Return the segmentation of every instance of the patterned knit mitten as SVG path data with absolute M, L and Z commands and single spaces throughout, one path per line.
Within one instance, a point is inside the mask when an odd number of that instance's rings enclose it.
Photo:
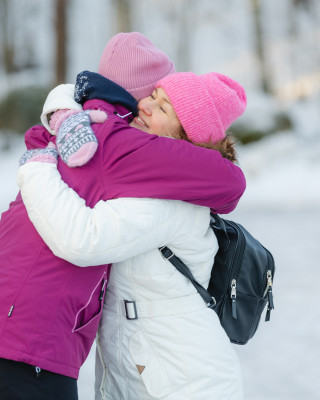
M 103 123 L 107 119 L 107 115 L 105 112 L 98 110 L 88 110 L 83 112 L 75 112 L 61 123 L 55 130 L 57 133 L 57 138 L 56 143 L 60 157 L 69 167 L 78 167 L 86 164 L 94 155 L 98 146 L 97 140 L 91 127 L 91 123 Z
M 35 149 L 29 150 L 24 153 L 20 159 L 19 164 L 20 167 L 26 163 L 33 162 L 39 162 L 52 163 L 57 164 L 58 154 L 58 152 L 54 143 L 50 142 L 46 148 L 40 149 Z

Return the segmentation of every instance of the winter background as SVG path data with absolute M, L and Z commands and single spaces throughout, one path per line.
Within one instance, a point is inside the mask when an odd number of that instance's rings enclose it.
M 234 346 L 242 365 L 246 400 L 318 400 L 320 396 L 319 340 L 320 336 L 319 272 L 320 214 L 320 23 L 320 2 L 313 0 L 223 0 L 137 0 L 133 1 L 83 0 L 68 0 L 67 5 L 67 58 L 66 81 L 74 82 L 76 73 L 84 69 L 95 70 L 105 44 L 112 35 L 120 31 L 141 31 L 171 57 L 180 71 L 187 70 L 203 73 L 215 70 L 232 76 L 243 84 L 248 94 L 248 110 L 238 123 L 239 131 L 263 132 L 261 140 L 239 145 L 240 164 L 247 178 L 247 189 L 236 210 L 227 217 L 241 223 L 273 253 L 277 267 L 274 288 L 275 307 L 269 323 L 262 321 L 254 338 L 245 346 Z M 0 60 L 0 102 L 14 89 L 36 84 L 49 87 L 54 85 L 55 37 L 54 25 L 55 1 L 0 0 L 0 7 L 7 12 L 5 29 L 10 33 L 9 40 L 17 48 L 15 62 L 23 67 L 8 73 Z M 8 129 L 0 119 L 0 212 L 4 212 L 17 193 L 16 176 L 18 160 L 24 151 L 23 133 Z M 94 362 L 94 346 L 79 375 L 79 400 L 93 400 Z M 284 115 L 286 124 L 278 123 Z M 128 15 L 119 9 L 127 7 Z

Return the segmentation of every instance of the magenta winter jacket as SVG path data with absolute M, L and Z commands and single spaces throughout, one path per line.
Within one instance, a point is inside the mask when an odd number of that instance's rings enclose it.
M 17 198 L 1 216 L 0 227 L 0 357 L 23 362 L 57 373 L 76 378 L 91 348 L 99 323 L 109 269 L 108 265 L 80 268 L 54 256 L 38 234 L 29 219 L 19 193 Z M 83 167 L 71 169 L 59 160 L 58 168 L 64 181 L 86 200 L 86 204 L 92 207 L 100 200 L 122 197 L 145 197 L 178 199 L 212 208 L 215 212 L 226 213 L 234 209 L 245 189 L 245 181 L 242 171 L 230 162 L 222 158 L 218 152 L 196 147 L 187 142 L 160 137 L 129 128 L 128 124 L 114 113 L 115 107 L 98 100 L 86 101 L 84 109 L 103 109 L 110 115 L 106 123 L 93 125 L 99 144 L 97 152 L 91 161 Z M 41 126 L 35 126 L 26 133 L 26 144 L 28 148 L 45 147 L 49 140 L 56 140 Z M 120 114 L 127 112 L 122 107 L 116 107 Z

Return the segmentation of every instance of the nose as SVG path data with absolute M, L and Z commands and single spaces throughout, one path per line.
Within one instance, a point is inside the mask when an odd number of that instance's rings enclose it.
M 147 115 L 150 116 L 152 115 L 152 111 L 154 106 L 154 102 L 152 99 L 146 98 L 141 100 L 140 100 L 138 104 L 138 110 L 140 110 Z

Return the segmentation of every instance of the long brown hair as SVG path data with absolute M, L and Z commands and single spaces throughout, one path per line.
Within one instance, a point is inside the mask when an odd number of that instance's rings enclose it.
M 215 150 L 220 152 L 222 156 L 223 157 L 229 160 L 234 163 L 237 163 L 236 140 L 233 135 L 229 132 L 227 132 L 225 138 L 215 143 L 210 142 L 208 143 L 195 143 L 190 141 L 187 136 L 184 130 L 182 130 L 181 138 L 182 140 L 186 140 L 192 143 L 197 146 L 202 147 L 209 149 Z

